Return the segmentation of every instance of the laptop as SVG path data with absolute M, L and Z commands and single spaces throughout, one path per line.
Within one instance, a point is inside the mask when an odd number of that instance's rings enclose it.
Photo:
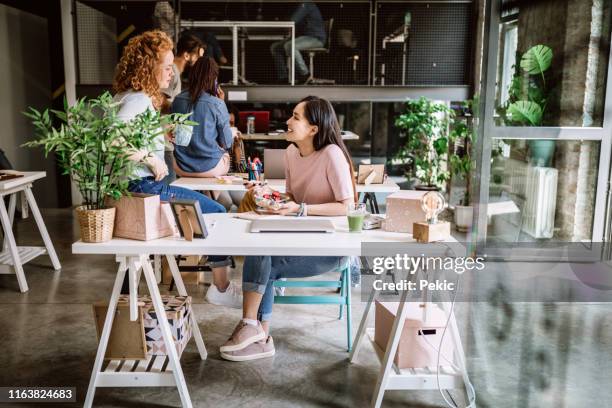
M 266 179 L 285 179 L 285 163 L 284 158 L 286 149 L 264 149 L 264 158 L 263 162 L 264 168 L 264 174 Z
M 272 233 L 276 232 L 289 233 L 302 233 L 306 232 L 311 233 L 331 233 L 335 231 L 333 223 L 331 220 L 323 218 L 311 218 L 301 219 L 286 217 L 284 218 L 264 219 L 256 219 L 251 222 L 250 231 L 252 233 Z
M 270 111 L 240 111 L 239 114 L 239 118 L 238 127 L 240 131 L 246 134 L 247 132 L 247 120 L 249 116 L 255 116 L 255 133 L 266 133 L 269 131 L 269 127 Z

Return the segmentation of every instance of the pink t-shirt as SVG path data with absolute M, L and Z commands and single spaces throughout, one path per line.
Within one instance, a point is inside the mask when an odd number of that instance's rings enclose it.
M 318 151 L 314 152 L 305 158 L 301 156 L 297 147 L 292 144 L 286 149 L 285 160 L 286 191 L 294 196 L 296 203 L 319 204 L 337 202 L 354 197 L 353 188 L 349 165 L 341 149 L 337 145 L 331 144 Z

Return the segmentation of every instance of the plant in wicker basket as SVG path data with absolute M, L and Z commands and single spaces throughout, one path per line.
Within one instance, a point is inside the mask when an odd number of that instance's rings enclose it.
M 84 200 L 83 206 L 76 208 L 83 240 L 89 242 L 102 242 L 111 238 L 114 219 L 114 208 L 105 208 L 105 201 L 108 196 L 117 199 L 128 194 L 128 185 L 136 163 L 129 159 L 130 154 L 137 150 L 143 149 L 152 150 L 155 138 L 161 134 L 164 128 L 182 123 L 193 124 L 187 120 L 187 115 L 174 114 L 161 116 L 158 112 L 148 110 L 127 122 L 121 120 L 117 115 L 119 107 L 110 93 L 106 92 L 99 97 L 92 99 L 82 98 L 70 107 L 64 102 L 64 111 L 46 109 L 43 113 L 31 107 L 24 114 L 31 119 L 38 137 L 24 145 L 28 147 L 42 147 L 47 155 L 54 151 L 64 174 L 69 174 L 77 186 Z

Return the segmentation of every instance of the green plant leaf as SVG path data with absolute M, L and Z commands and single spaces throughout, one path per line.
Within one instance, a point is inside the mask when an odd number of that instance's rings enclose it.
M 79 98 L 73 106 L 64 105 L 64 111 L 48 110 L 40 112 L 32 108 L 23 113 L 33 122 L 36 135 L 35 139 L 23 145 L 29 147 L 41 147 L 47 155 L 54 151 L 64 174 L 70 174 L 84 198 L 85 204 L 92 209 L 96 209 L 104 205 L 105 198 L 109 196 L 116 198 L 128 194 L 128 183 L 133 174 L 136 163 L 128 159 L 134 150 L 145 149 L 149 152 L 153 150 L 156 135 L 160 134 L 161 124 L 175 125 L 188 119 L 186 115 L 174 115 L 162 118 L 158 112 L 147 111 L 126 122 L 119 119 L 117 115 L 119 104 L 115 103 L 110 93 L 105 93 L 94 99 Z M 52 127 L 55 118 L 56 123 L 56 127 Z
M 537 45 L 530 48 L 522 57 L 520 63 L 521 68 L 526 72 L 532 75 L 540 75 L 550 68 L 553 56 L 552 48 L 544 45 Z
M 540 126 L 542 122 L 542 118 L 543 112 L 541 107 L 537 103 L 529 101 L 518 101 L 509 105 L 508 112 L 513 123 L 531 126 Z

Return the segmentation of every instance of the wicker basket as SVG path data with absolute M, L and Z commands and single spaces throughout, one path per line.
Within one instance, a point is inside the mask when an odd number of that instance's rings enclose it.
M 96 210 L 89 210 L 84 206 L 76 207 L 76 212 L 79 224 L 82 241 L 92 243 L 105 242 L 111 240 L 113 235 L 115 212 L 115 208 L 114 207 Z

